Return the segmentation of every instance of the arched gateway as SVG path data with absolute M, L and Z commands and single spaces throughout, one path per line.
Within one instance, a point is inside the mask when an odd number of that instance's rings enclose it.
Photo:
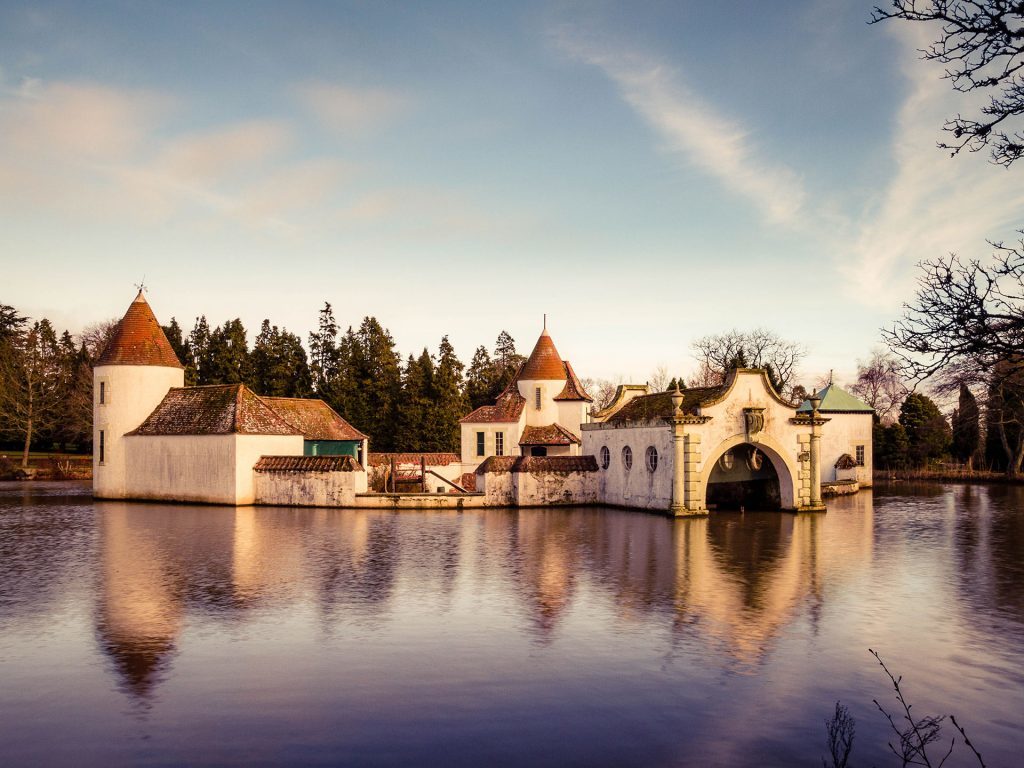
M 822 427 L 828 421 L 816 411 L 803 413 L 776 393 L 764 371 L 755 369 L 735 369 L 722 386 L 651 393 L 621 387 L 613 404 L 597 415 L 594 423 L 583 425 L 583 453 L 608 458 L 599 462 L 597 498 L 605 503 L 648 509 L 663 509 L 677 516 L 704 515 L 713 507 L 752 508 L 746 504 L 790 511 L 824 511 L 820 493 L 819 441 Z M 660 457 L 656 464 L 616 460 L 620 455 L 644 456 L 652 450 Z

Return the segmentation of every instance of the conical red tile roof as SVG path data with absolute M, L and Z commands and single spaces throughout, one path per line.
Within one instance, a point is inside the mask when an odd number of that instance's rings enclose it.
M 520 371 L 517 377 L 518 380 L 549 380 L 566 381 L 566 375 L 563 363 L 556 348 L 545 327 L 530 356 Z
M 112 337 L 96 365 L 142 365 L 183 368 L 141 290 L 118 325 Z

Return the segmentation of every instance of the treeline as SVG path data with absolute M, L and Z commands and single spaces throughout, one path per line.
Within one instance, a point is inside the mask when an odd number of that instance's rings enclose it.
M 360 325 L 341 332 L 330 304 L 326 302 L 305 348 L 299 336 L 265 318 L 250 348 L 247 329 L 237 317 L 212 328 L 205 316 L 199 317 L 187 333 L 174 317 L 163 329 L 185 369 L 186 385 L 244 384 L 260 395 L 288 397 L 320 397 L 357 428 L 370 436 L 374 451 L 459 451 L 460 435 L 458 421 L 473 408 L 493 401 L 512 379 L 523 358 L 516 350 L 514 339 L 502 330 L 491 353 L 484 345 L 477 348 L 467 369 L 445 335 L 434 353 L 425 348 L 418 354 L 402 358 L 389 331 L 374 317 L 365 317 Z M 30 447 L 63 451 L 91 451 L 92 369 L 116 328 L 116 322 L 96 323 L 76 338 L 66 331 L 58 335 L 48 320 L 31 321 L 11 306 L 0 305 L 0 434 L 27 457 Z

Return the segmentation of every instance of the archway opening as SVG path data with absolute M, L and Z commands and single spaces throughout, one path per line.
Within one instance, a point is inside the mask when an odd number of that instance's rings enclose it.
M 756 446 L 748 443 L 743 443 L 726 450 L 715 463 L 707 482 L 706 505 L 709 510 L 776 511 L 782 507 L 779 475 L 769 456 Z

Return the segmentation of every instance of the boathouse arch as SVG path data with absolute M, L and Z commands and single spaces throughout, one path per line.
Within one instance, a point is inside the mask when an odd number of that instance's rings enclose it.
M 738 433 L 722 441 L 712 449 L 706 453 L 706 459 L 701 470 L 705 503 L 708 497 L 711 476 L 720 459 L 729 452 L 742 446 L 749 446 L 763 453 L 766 460 L 770 462 L 778 478 L 780 505 L 781 510 L 792 510 L 796 508 L 798 469 L 795 462 L 791 459 L 778 443 L 767 434 L 763 433 L 752 439 L 746 433 Z

